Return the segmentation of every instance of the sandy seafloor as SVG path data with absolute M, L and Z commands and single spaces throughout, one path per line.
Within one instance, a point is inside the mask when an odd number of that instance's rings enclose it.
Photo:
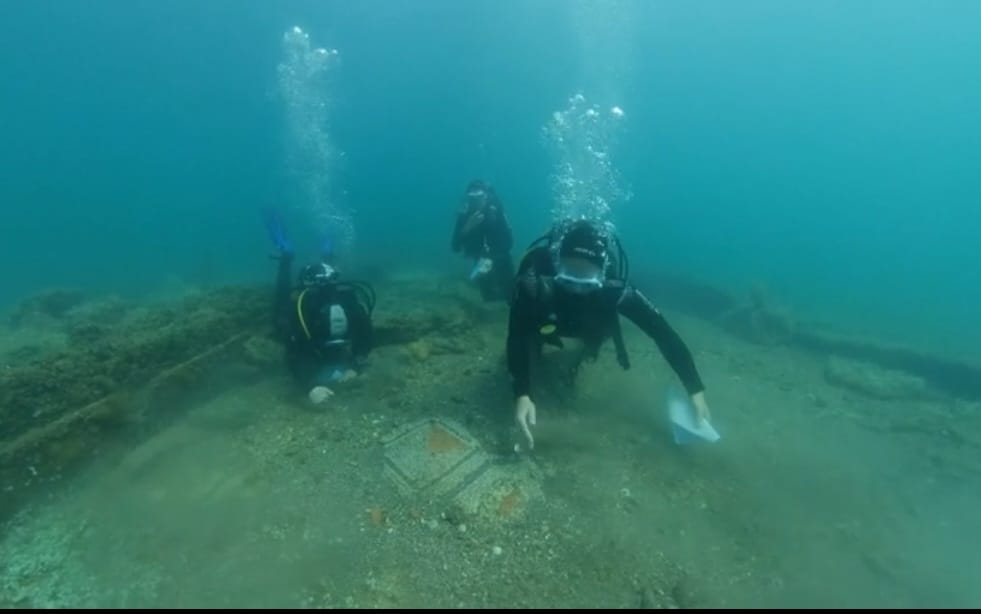
M 739 341 L 711 324 L 676 313 L 666 314 L 694 351 L 721 440 L 713 445 L 679 447 L 672 442 L 665 417 L 665 392 L 675 379 L 653 344 L 627 322 L 624 326 L 634 367 L 624 373 L 606 346 L 598 363 L 585 365 L 572 392 L 551 373 L 539 374 L 537 448 L 533 456 L 511 457 L 512 407 L 503 358 L 506 309 L 502 304 L 478 307 L 466 334 L 432 336 L 410 347 L 388 346 L 375 351 L 367 377 L 339 393 L 327 407 L 313 408 L 290 388 L 281 368 L 184 411 L 181 418 L 147 440 L 110 449 L 84 472 L 22 510 L 0 533 L 0 606 L 61 607 L 730 607 L 978 607 L 981 601 L 978 509 L 981 502 L 981 456 L 956 432 L 979 433 L 977 405 L 947 400 L 880 401 L 830 384 L 824 376 L 826 357 Z M 503 504 L 467 514 L 441 501 L 406 497 L 385 477 L 382 440 L 395 429 L 425 417 L 446 417 L 464 426 L 522 487 Z M 457 303 L 460 297 L 433 296 L 433 305 Z M 548 354 L 549 365 L 560 365 L 568 354 Z M 379 289 L 381 307 L 396 304 Z

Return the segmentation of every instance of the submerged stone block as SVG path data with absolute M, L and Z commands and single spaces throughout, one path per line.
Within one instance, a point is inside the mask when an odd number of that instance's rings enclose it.
M 501 464 L 495 461 L 462 426 L 450 420 L 441 418 L 427 418 L 403 427 L 383 440 L 385 452 L 385 474 L 405 497 L 421 496 L 447 499 L 446 503 L 454 506 L 467 514 L 491 521 L 505 521 L 521 518 L 530 503 L 543 497 L 539 482 L 524 464 Z
M 383 441 L 385 449 L 385 473 L 394 483 L 401 493 L 407 496 L 428 493 L 443 495 L 458 488 L 466 481 L 487 468 L 490 460 L 477 443 L 462 427 L 448 420 L 427 418 L 413 423 L 394 433 Z
M 825 378 L 830 384 L 857 392 L 872 398 L 886 400 L 930 398 L 932 392 L 924 379 L 901 371 L 886 369 L 872 364 L 831 357 L 825 367 Z

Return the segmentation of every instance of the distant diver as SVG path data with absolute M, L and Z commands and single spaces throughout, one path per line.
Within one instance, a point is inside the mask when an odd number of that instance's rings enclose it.
M 513 246 L 513 233 L 501 202 L 492 186 L 481 180 L 475 179 L 470 182 L 457 215 L 451 242 L 451 249 L 475 261 L 470 278 L 475 280 L 485 301 L 506 301 L 509 296 L 514 273 L 513 261 L 510 253 Z
M 709 409 L 704 397 L 704 386 L 688 347 L 653 304 L 627 281 L 629 270 L 626 256 L 612 228 L 606 224 L 585 220 L 566 220 L 556 224 L 549 233 L 532 243 L 519 265 L 513 288 L 506 345 L 507 365 L 512 379 L 516 421 L 531 450 L 535 444 L 530 427 L 536 424 L 536 409 L 531 397 L 530 361 L 533 355 L 540 356 L 545 342 L 562 348 L 562 338 L 578 338 L 584 342 L 586 356 L 595 359 L 605 339 L 612 338 L 618 361 L 622 368 L 629 369 L 630 365 L 620 326 L 620 315 L 627 317 L 652 339 L 685 387 L 699 420 L 710 420 Z
M 375 304 L 374 288 L 364 282 L 343 280 L 334 266 L 332 243 L 326 238 L 322 244 L 320 262 L 309 264 L 301 269 L 296 287 L 291 284 L 291 268 L 294 256 L 293 247 L 287 239 L 279 216 L 271 210 L 265 210 L 265 221 L 271 239 L 277 247 L 279 264 L 274 299 L 274 324 L 276 332 L 285 345 L 287 366 L 294 380 L 315 404 L 323 403 L 334 395 L 333 386 L 351 380 L 363 372 L 373 345 L 373 329 L 372 316 Z

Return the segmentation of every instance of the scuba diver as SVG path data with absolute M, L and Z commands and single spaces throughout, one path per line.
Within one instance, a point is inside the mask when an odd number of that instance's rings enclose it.
M 475 280 L 485 301 L 508 300 L 514 273 L 513 263 L 510 252 L 513 245 L 512 229 L 494 189 L 484 181 L 476 179 L 469 183 L 463 204 L 458 212 L 451 242 L 452 250 L 474 260 L 475 264 L 470 277 Z
M 519 265 L 511 302 L 506 349 L 508 369 L 512 379 L 516 421 L 527 442 L 528 450 L 533 449 L 534 441 L 530 428 L 536 424 L 536 408 L 531 398 L 530 363 L 532 352 L 540 357 L 545 343 L 563 348 L 562 338 L 580 338 L 584 343 L 584 357 L 596 358 L 600 347 L 606 339 L 612 338 L 619 363 L 624 370 L 630 366 L 620 327 L 620 314 L 629 319 L 652 339 L 683 384 L 690 397 L 699 421 L 710 419 L 702 382 L 689 349 L 655 306 L 638 290 L 627 282 L 629 267 L 626 256 L 610 225 L 586 220 L 566 220 L 555 225 L 549 233 L 532 243 Z
M 314 404 L 321 404 L 335 394 L 331 386 L 351 380 L 363 372 L 373 345 L 372 313 L 375 305 L 374 289 L 368 283 L 343 280 L 334 265 L 334 254 L 329 238 L 322 245 L 320 262 L 305 265 L 300 271 L 297 286 L 291 284 L 291 269 L 294 253 L 277 215 L 266 211 L 266 224 L 271 238 L 279 250 L 279 263 L 274 299 L 274 324 L 276 332 L 285 345 L 287 366 L 296 383 L 300 385 Z

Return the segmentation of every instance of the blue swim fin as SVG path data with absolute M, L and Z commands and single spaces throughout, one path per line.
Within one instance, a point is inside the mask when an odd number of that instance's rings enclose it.
M 333 242 L 329 234 L 326 234 L 321 243 L 321 258 L 324 263 L 332 263 L 335 254 L 333 246 Z
M 269 207 L 265 207 L 262 211 L 264 222 L 270 239 L 276 246 L 282 254 L 293 254 L 292 246 L 286 236 L 285 229 L 278 211 Z

